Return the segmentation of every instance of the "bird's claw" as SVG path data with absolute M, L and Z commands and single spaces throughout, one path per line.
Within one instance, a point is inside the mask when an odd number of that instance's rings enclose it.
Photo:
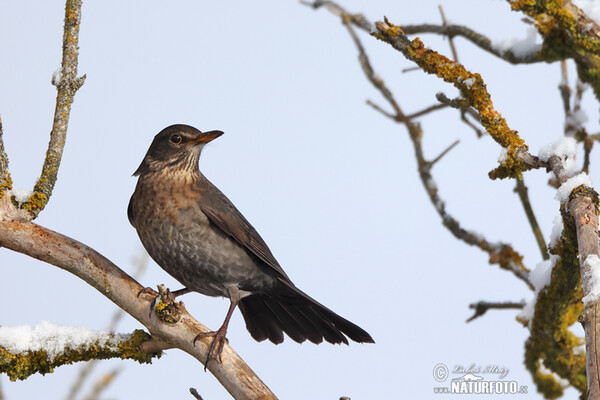
M 153 297 L 153 299 L 150 305 L 149 316 L 150 317 L 155 306 L 158 298 L 159 297 L 159 293 L 153 289 L 149 287 L 145 287 L 145 288 L 139 291 L 137 297 L 139 298 L 142 294 L 147 295 L 149 295 Z
M 146 287 L 144 288 L 138 292 L 137 296 L 138 298 L 143 294 L 147 294 L 152 296 L 156 298 L 159 294 L 158 292 L 157 292 L 153 289 L 149 287 Z
M 205 372 L 209 361 L 213 359 L 221 363 L 222 363 L 221 355 L 225 342 L 229 343 L 226 337 L 226 329 L 220 329 L 217 331 L 213 331 L 201 333 L 196 336 L 193 341 L 194 347 L 197 340 L 202 339 L 208 337 L 214 337 L 209 347 L 205 364 Z

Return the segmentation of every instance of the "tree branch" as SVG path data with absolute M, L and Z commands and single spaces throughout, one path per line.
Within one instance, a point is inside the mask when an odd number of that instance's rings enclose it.
M 155 354 L 145 353 L 139 350 L 139 346 L 150 338 L 148 334 L 140 330 L 136 330 L 133 334 L 129 335 L 109 333 L 98 334 L 95 342 L 66 344 L 59 354 L 50 356 L 48 349 L 29 349 L 14 353 L 5 343 L 0 343 L 0 373 L 6 373 L 11 380 L 24 380 L 36 373 L 46 374 L 51 372 L 57 367 L 83 361 L 112 359 L 110 358 L 130 359 L 143 363 L 150 363 L 153 357 L 162 355 L 160 351 Z M 55 331 L 50 335 L 57 335 Z M 9 330 L 12 328 L 1 328 Z
M 596 206 L 598 199 L 598 194 L 585 187 L 584 190 L 574 190 L 568 205 L 569 212 L 574 219 L 577 236 L 580 269 L 584 299 L 584 310 L 580 317 L 585 331 L 587 363 L 588 399 L 600 399 L 600 301 L 596 299 L 590 302 L 585 302 L 585 296 L 589 295 L 594 285 L 594 275 L 591 264 L 587 262 L 590 256 L 600 257 L 600 250 L 598 238 L 598 210 Z
M 470 322 L 479 317 L 484 315 L 489 309 L 521 309 L 525 306 L 525 302 L 496 302 L 478 301 L 480 302 L 470 304 L 468 308 L 476 310 L 472 316 L 465 321 Z
M 445 204 L 439 195 L 437 187 L 431 173 L 432 164 L 424 156 L 422 145 L 422 139 L 423 133 L 419 124 L 406 116 L 396 101 L 392 93 L 387 87 L 382 79 L 377 78 L 362 44 L 351 25 L 356 25 L 355 19 L 340 6 L 330 1 L 318 1 L 310 4 L 315 8 L 325 5 L 335 14 L 342 18 L 342 22 L 347 28 L 359 52 L 359 58 L 366 77 L 388 102 L 396 114 L 390 113 L 371 102 L 367 103 L 384 115 L 406 126 L 415 151 L 419 173 L 422 183 L 431 201 L 442 220 L 442 224 L 458 239 L 475 246 L 488 253 L 490 264 L 497 264 L 503 269 L 510 271 L 533 290 L 533 286 L 528 277 L 529 271 L 522 263 L 522 256 L 509 245 L 504 243 L 491 243 L 479 234 L 463 228 L 457 220 L 445 210 Z M 362 22 L 359 26 L 363 29 L 371 23 Z M 365 19 L 361 15 L 360 22 Z M 524 152 L 528 155 L 527 151 L 520 147 Z M 533 160 L 538 158 L 528 156 Z
M 27 201 L 20 206 L 29 211 L 32 219 L 36 218 L 48 202 L 53 190 L 57 177 L 63 153 L 71 107 L 76 92 L 84 84 L 85 76 L 77 77 L 78 56 L 79 50 L 78 44 L 79 30 L 81 19 L 81 0 L 67 0 L 65 10 L 65 17 L 63 43 L 63 51 L 61 69 L 53 83 L 57 86 L 57 97 L 53 125 L 50 135 L 50 141 L 40 177 L 34 187 L 33 193 Z
M 449 25 L 421 24 L 419 25 L 400 25 L 400 28 L 407 34 L 434 33 L 444 35 L 450 37 L 462 37 L 474 44 L 483 50 L 492 54 L 512 64 L 527 64 L 541 62 L 545 60 L 539 54 L 534 52 L 523 55 L 517 55 L 510 50 L 504 50 L 494 45 L 490 39 L 483 35 L 465 26 L 457 25 Z
M 5 190 L 12 190 L 12 184 L 8 168 L 9 164 L 9 160 L 4 147 L 3 136 L 3 132 L 2 121 L 0 117 L 0 198 L 5 194 Z
M 143 287 L 132 278 L 103 256 L 87 246 L 77 241 L 30 222 L 9 218 L 17 212 L 9 210 L 15 207 L 6 195 L 0 200 L 0 246 L 32 257 L 59 267 L 77 276 L 96 289 L 145 326 L 152 335 L 152 339 L 142 344 L 140 349 L 150 353 L 169 348 L 179 348 L 204 363 L 206 359 L 211 338 L 198 340 L 194 346 L 193 340 L 198 333 L 210 331 L 197 321 L 182 307 L 180 322 L 172 324 L 164 323 L 147 313 L 154 298 L 150 296 L 138 296 Z M 225 344 L 222 355 L 222 363 L 210 362 L 207 367 L 235 399 L 275 399 L 276 397 L 232 349 L 229 345 Z
M 528 194 L 528 189 L 524 182 L 522 177 L 516 179 L 516 186 L 514 190 L 518 195 L 522 204 L 529 223 L 534 235 L 542 257 L 545 260 L 549 259 L 548 249 L 540 227 L 535 216 Z

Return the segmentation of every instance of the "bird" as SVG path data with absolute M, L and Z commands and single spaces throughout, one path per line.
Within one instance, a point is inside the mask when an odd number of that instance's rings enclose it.
M 240 310 L 250 334 L 258 343 L 267 339 L 275 344 L 283 343 L 285 334 L 298 343 L 308 340 L 316 345 L 324 341 L 334 344 L 348 343 L 348 338 L 359 343 L 375 343 L 371 335 L 357 325 L 340 316 L 299 289 L 284 271 L 265 242 L 249 222 L 225 195 L 204 176 L 199 167 L 200 155 L 205 145 L 224 134 L 218 130 L 203 132 L 189 125 L 175 124 L 165 128 L 155 136 L 142 162 L 133 175 L 138 177 L 137 185 L 129 203 L 127 212 L 130 223 L 135 228 L 144 247 L 154 261 L 185 287 L 173 292 L 174 297 L 189 292 L 197 292 L 208 296 L 229 298 L 230 304 L 224 322 L 218 330 L 198 335 L 195 339 L 212 336 L 205 365 L 212 359 L 220 360 L 230 319 L 236 307 Z

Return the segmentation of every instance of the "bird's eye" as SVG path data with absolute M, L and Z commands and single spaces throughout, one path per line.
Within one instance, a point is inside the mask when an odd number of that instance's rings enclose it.
M 178 144 L 182 142 L 182 137 L 179 135 L 177 134 L 175 134 L 170 137 L 170 141 L 173 143 Z

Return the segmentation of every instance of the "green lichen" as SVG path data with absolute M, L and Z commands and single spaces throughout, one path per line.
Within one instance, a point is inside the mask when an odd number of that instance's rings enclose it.
M 32 212 L 36 212 L 44 208 L 48 201 L 48 196 L 45 194 L 38 191 L 34 191 L 27 201 L 24 202 L 21 206 L 22 209 Z
M 541 56 L 545 61 L 550 62 L 572 58 L 577 65 L 578 73 L 581 80 L 591 85 L 597 98 L 600 100 L 600 43 L 594 35 L 589 34 L 588 22 L 580 16 L 573 15 L 573 9 L 569 3 L 562 0 L 521 0 L 517 1 L 509 1 L 513 10 L 522 12 L 533 19 L 536 27 L 544 39 Z
M 80 361 L 99 360 L 115 358 L 128 359 L 134 360 L 140 363 L 151 363 L 152 358 L 159 358 L 163 353 L 148 354 L 139 350 L 140 343 L 150 339 L 150 335 L 141 330 L 135 330 L 129 339 L 119 343 L 117 349 L 105 343 L 96 343 L 88 347 L 81 347 L 73 349 L 67 347 L 62 353 L 51 360 L 48 359 L 48 355 L 45 350 L 33 351 L 17 354 L 13 354 L 0 346 L 0 373 L 6 373 L 11 381 L 19 380 L 23 380 L 36 373 L 44 374 L 53 372 L 55 368 L 64 365 L 72 364 Z
M 546 398 L 556 398 L 562 396 L 562 388 L 551 375 L 540 373 L 539 368 L 541 359 L 546 367 L 568 381 L 574 387 L 584 394 L 587 390 L 586 369 L 586 357 L 573 350 L 582 344 L 582 340 L 569 331 L 569 327 L 575 323 L 583 310 L 581 299 L 583 295 L 579 267 L 577 238 L 575 224 L 565 202 L 561 207 L 561 214 L 563 219 L 564 227 L 561 237 L 554 248 L 550 249 L 551 253 L 559 256 L 552 271 L 551 281 L 538 295 L 533 318 L 531 322 L 531 334 L 525 345 L 525 365 L 531 373 L 539 392 L 543 393 Z
M 585 185 L 580 185 L 572 190 L 569 196 L 569 201 L 579 196 L 583 197 L 587 197 L 591 198 L 593 203 L 594 203 L 596 215 L 600 215 L 600 205 L 599 196 L 597 192 L 592 188 Z
M 12 190 L 13 185 L 11 177 L 9 172 L 7 170 L 4 181 L 0 183 L 0 198 L 2 198 L 7 190 Z
M 170 299 L 166 301 L 159 297 L 159 300 L 155 307 L 154 311 L 157 317 L 162 321 L 166 323 L 176 323 L 180 320 L 181 316 L 181 312 L 178 303 Z
M 525 143 L 515 130 L 510 129 L 506 121 L 499 112 L 495 110 L 491 97 L 480 74 L 470 72 L 462 65 L 426 47 L 418 37 L 410 41 L 400 28 L 386 21 L 385 23 L 376 23 L 379 32 L 374 34 L 375 37 L 390 44 L 396 49 L 402 52 L 406 58 L 416 63 L 424 72 L 435 75 L 459 89 L 466 104 L 476 109 L 480 117 L 481 123 L 493 139 L 503 147 L 507 149 L 507 157 L 500 169 L 491 175 L 494 178 L 516 177 L 528 168 L 516 157 L 517 151 L 529 149 Z

